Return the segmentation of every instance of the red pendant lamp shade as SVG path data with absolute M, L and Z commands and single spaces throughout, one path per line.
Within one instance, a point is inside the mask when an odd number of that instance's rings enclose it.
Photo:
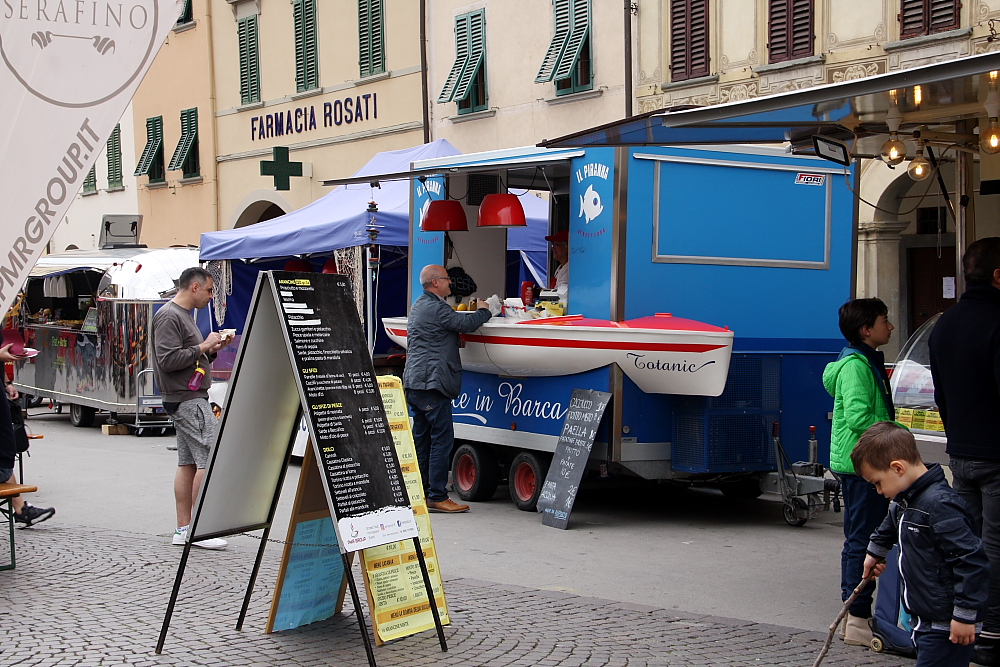
M 526 220 L 523 208 L 517 196 L 509 194 L 489 194 L 483 200 L 479 210 L 478 221 L 478 227 L 507 227 L 526 226 Z
M 335 257 L 329 257 L 326 261 L 322 269 L 322 273 L 327 274 L 335 274 L 339 273 L 338 268 L 337 262 Z
M 454 200 L 436 200 L 430 202 L 426 213 L 421 223 L 421 230 L 427 232 L 433 232 L 468 231 L 468 226 L 467 218 L 461 202 Z

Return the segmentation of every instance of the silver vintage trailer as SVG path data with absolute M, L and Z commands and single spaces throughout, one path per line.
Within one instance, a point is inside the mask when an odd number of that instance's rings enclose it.
M 136 415 L 135 425 L 140 426 L 139 416 L 153 412 L 161 404 L 153 386 L 150 332 L 152 317 L 158 307 L 166 302 L 184 268 L 198 265 L 198 249 L 193 247 L 154 249 L 136 247 L 86 251 L 79 250 L 43 256 L 33 268 L 22 292 L 22 299 L 13 310 L 26 347 L 37 350 L 36 356 L 14 363 L 14 385 L 20 392 L 70 406 L 71 422 L 77 426 L 90 426 L 98 410 Z

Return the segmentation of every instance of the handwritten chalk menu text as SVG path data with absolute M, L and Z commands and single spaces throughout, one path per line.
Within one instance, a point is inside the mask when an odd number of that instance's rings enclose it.
M 542 513 L 542 524 L 562 529 L 567 529 L 569 518 L 600 422 L 612 395 L 607 392 L 579 389 L 574 389 L 566 414 L 562 430 L 537 505 L 538 511 Z
M 377 384 L 372 363 L 347 279 L 335 274 L 273 272 L 272 284 L 293 355 L 301 392 L 306 401 L 303 407 L 337 527 L 342 551 L 349 552 L 419 536 L 417 530 Z

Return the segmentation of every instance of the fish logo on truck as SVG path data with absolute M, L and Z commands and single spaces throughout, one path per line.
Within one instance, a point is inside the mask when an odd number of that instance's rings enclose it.
M 585 217 L 587 225 L 602 213 L 604 209 L 602 205 L 600 196 L 593 188 L 592 183 L 583 195 L 581 195 L 581 209 L 578 217 Z

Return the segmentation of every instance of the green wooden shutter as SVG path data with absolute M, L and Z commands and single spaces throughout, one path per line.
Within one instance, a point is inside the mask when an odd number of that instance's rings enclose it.
M 442 104 L 452 101 L 455 97 L 456 89 L 469 62 L 469 39 L 470 15 L 465 14 L 456 17 L 455 27 L 456 43 L 456 59 L 437 101 Z
M 537 84 L 551 81 L 560 62 L 572 30 L 572 14 L 571 0 L 555 0 L 555 31 L 552 41 L 549 46 L 540 69 L 535 80 Z
M 92 166 L 84 179 L 82 191 L 85 193 L 97 192 L 96 179 L 96 166 Z
M 297 91 L 301 92 L 318 88 L 318 64 L 316 14 L 316 0 L 296 0 L 293 4 L 293 16 L 295 32 L 296 66 L 296 79 Z
M 192 149 L 196 144 L 197 139 L 198 121 L 197 108 L 181 111 L 181 129 L 182 133 L 169 164 L 168 170 L 173 170 L 182 169 L 189 156 Z
M 359 62 L 360 76 L 365 77 L 375 75 L 385 71 L 384 31 L 384 0 L 359 0 Z
M 121 132 L 120 125 L 117 125 L 108 140 L 107 144 L 108 180 L 108 189 L 121 188 L 123 184 L 122 170 Z
M 485 9 L 467 15 L 469 20 L 468 45 L 468 63 L 456 84 L 453 96 L 453 100 L 463 100 L 468 95 L 470 86 L 480 69 L 484 66 L 485 56 Z
M 248 104 L 260 101 L 259 53 L 257 16 L 253 15 L 241 19 L 238 24 L 241 96 L 242 104 Z
M 185 0 L 184 6 L 182 11 L 176 22 L 177 25 L 183 25 L 193 21 L 192 0 Z
M 590 0 L 571 0 L 571 6 L 572 12 L 571 29 L 562 55 L 552 77 L 556 80 L 569 78 L 577 64 L 590 29 Z
M 150 118 L 146 120 L 147 134 L 147 142 L 133 176 L 148 175 L 156 157 L 160 152 L 162 145 L 162 116 L 158 117 Z

